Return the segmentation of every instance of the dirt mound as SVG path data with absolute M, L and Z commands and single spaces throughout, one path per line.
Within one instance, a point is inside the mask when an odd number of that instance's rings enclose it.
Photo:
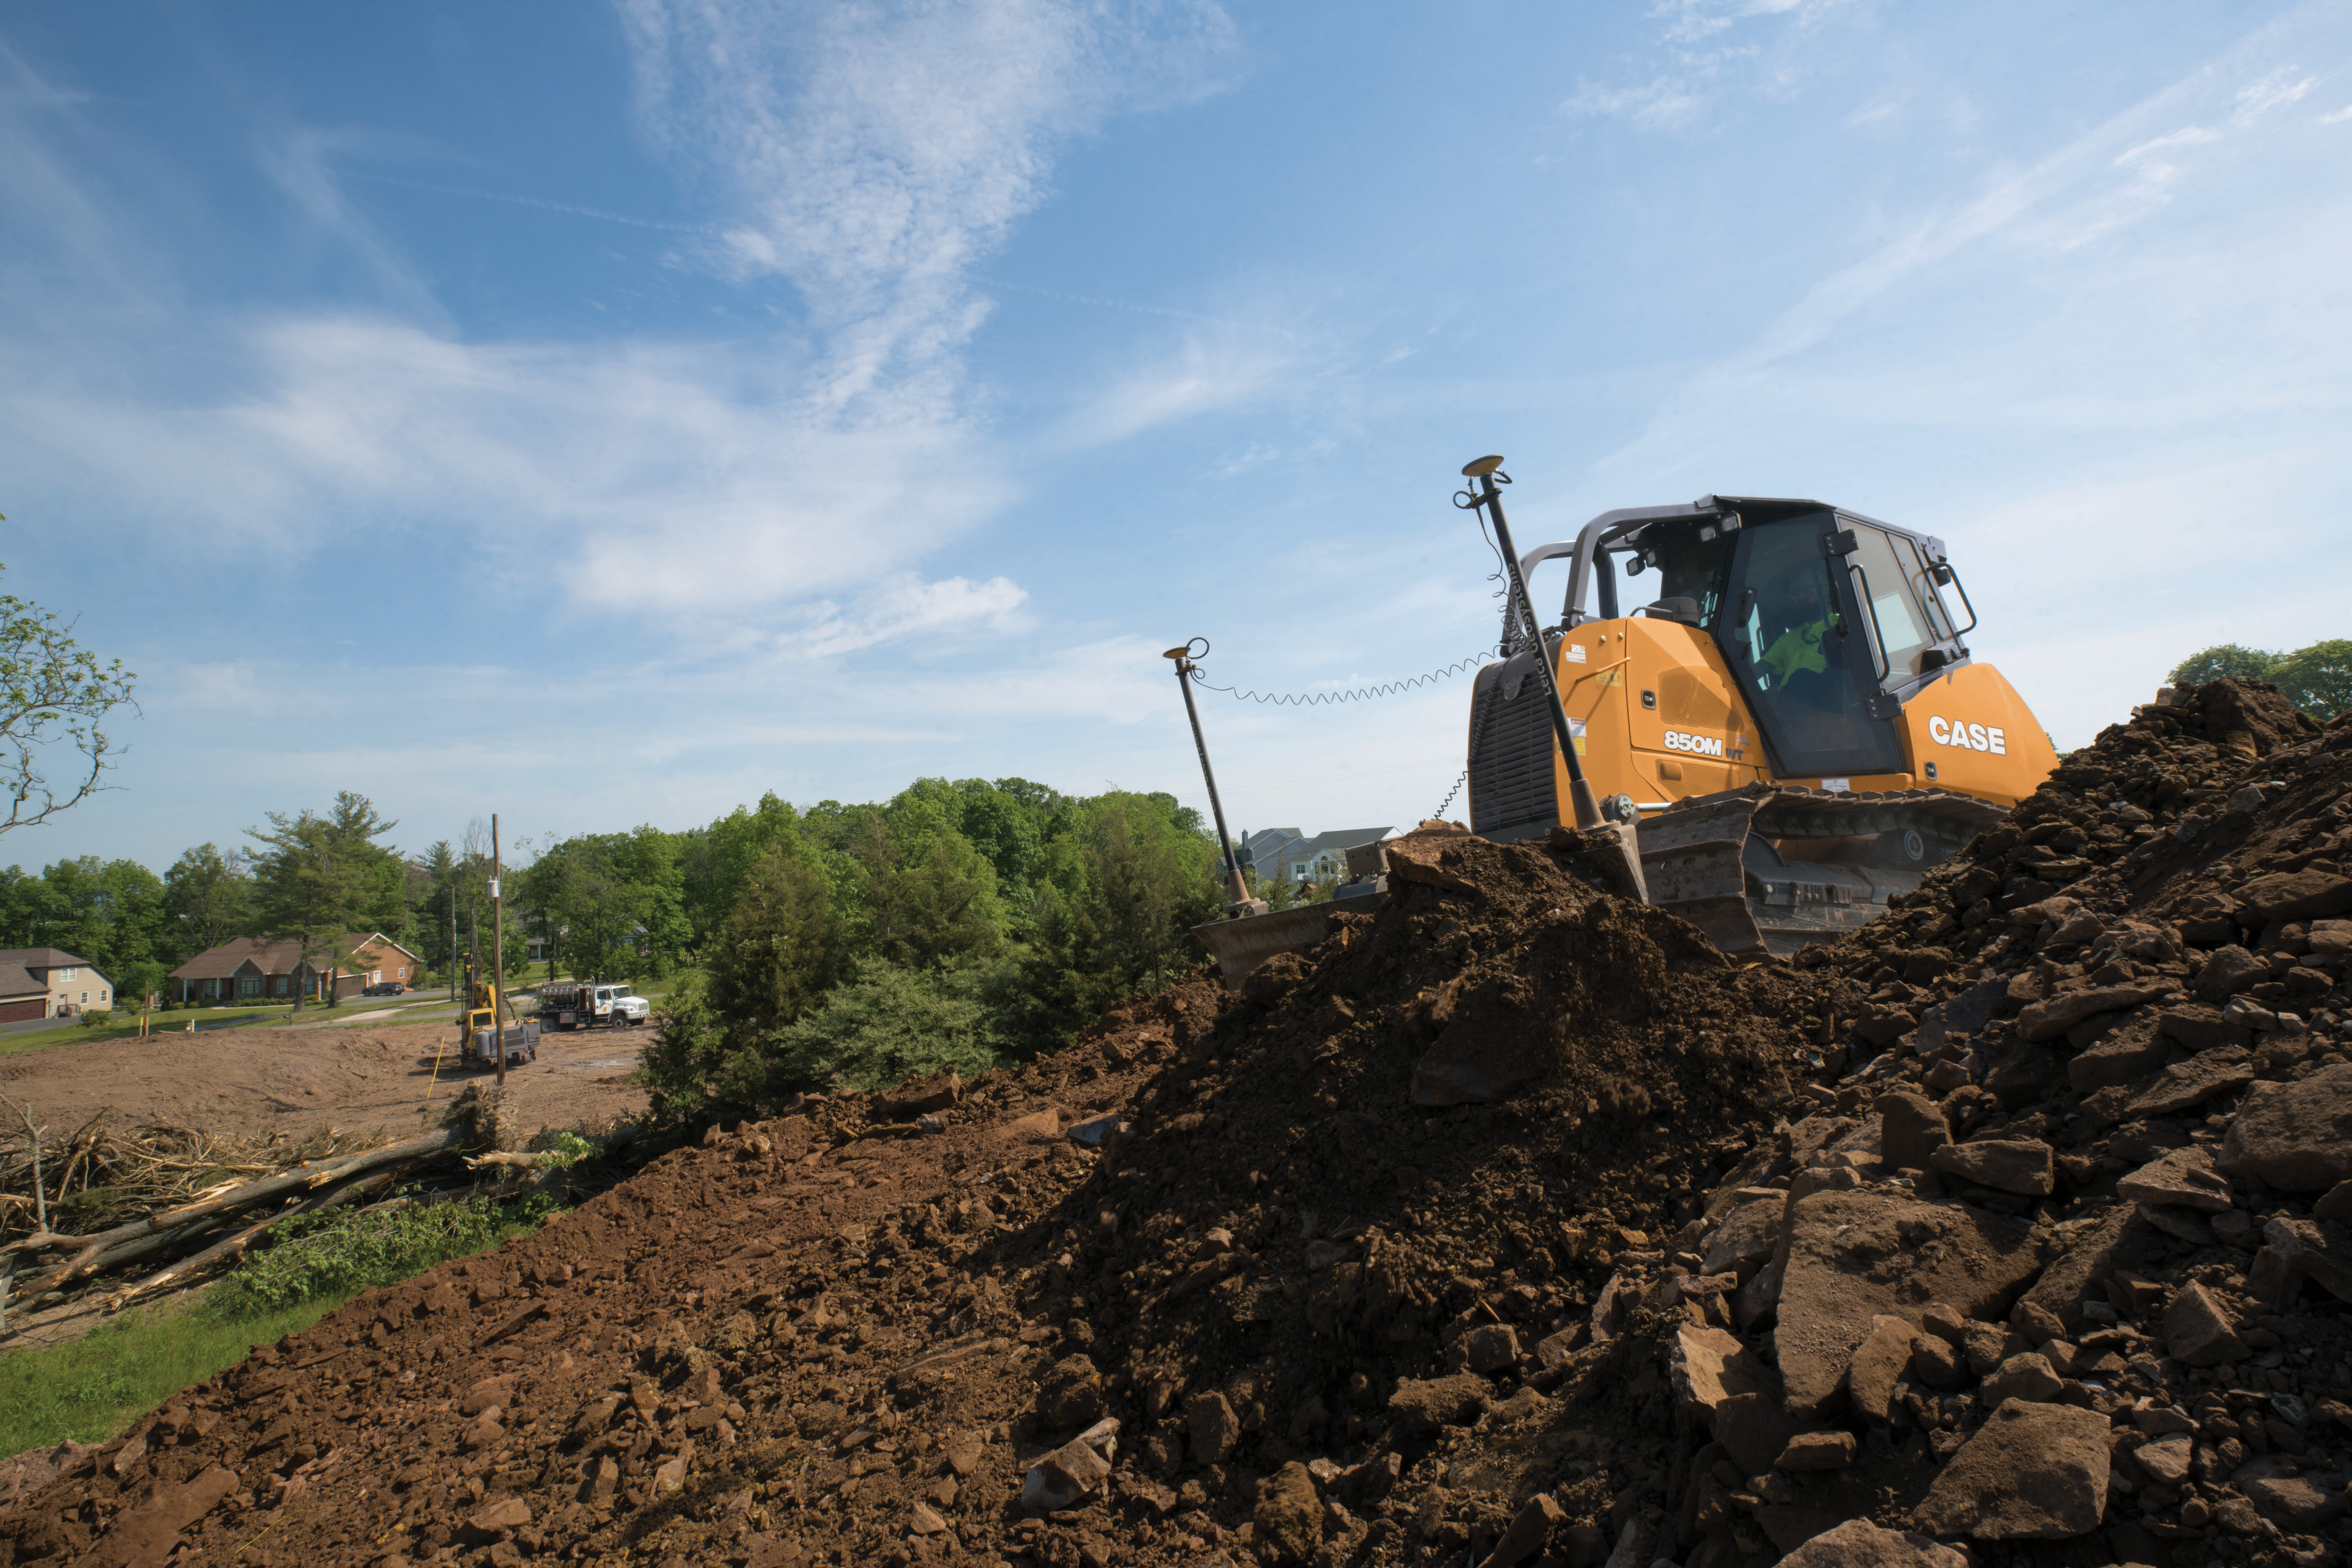
M 182 1399 L 119 1443 L 58 1458 L 64 1476 L 0 1518 L 0 1563 L 162 1562 L 172 1548 L 247 1563 L 859 1561 L 1471 1563 L 1728 1568 L 1871 1555 L 1958 1568 L 1965 1552 L 2043 1563 L 2326 1564 L 2340 1544 L 2352 1462 L 2352 1078 L 2342 965 L 2352 948 L 2352 725 L 2318 731 L 2259 686 L 2220 682 L 2113 729 L 1881 922 L 1792 963 L 1730 964 L 1674 919 L 1597 893 L 1580 845 L 1417 840 L 1392 859 L 1391 899 L 1227 994 L 1202 973 L 1034 1068 L 882 1103 L 826 1100 L 670 1155 L 525 1242 L 366 1298 Z

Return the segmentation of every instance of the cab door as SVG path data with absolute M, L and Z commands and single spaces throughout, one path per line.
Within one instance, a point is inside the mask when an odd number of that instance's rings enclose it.
M 1726 595 L 1728 613 L 1717 622 L 1717 639 L 1762 735 L 1776 777 L 1796 779 L 1897 773 L 1905 771 L 1905 753 L 1892 720 L 1900 709 L 1881 700 L 1877 656 L 1846 558 L 1855 546 L 1835 512 L 1827 510 L 1743 529 Z

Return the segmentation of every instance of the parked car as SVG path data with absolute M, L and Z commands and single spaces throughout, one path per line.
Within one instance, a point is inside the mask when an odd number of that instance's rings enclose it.
M 362 994 L 369 996 L 405 994 L 407 988 L 403 982 L 394 981 L 377 984 L 363 988 Z

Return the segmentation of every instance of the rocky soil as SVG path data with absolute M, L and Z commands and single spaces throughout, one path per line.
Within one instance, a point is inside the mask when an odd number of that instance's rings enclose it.
M 1582 846 L 1416 837 L 1391 857 L 1391 900 L 1226 994 L 1206 974 L 1117 1010 L 1080 1046 L 1014 1074 L 833 1101 L 713 1134 L 517 1245 L 369 1296 L 180 1398 L 116 1443 L 45 1459 L 0 1516 L 0 1563 L 721 1562 L 748 1568 L 849 1562 L 1678 1564 L 2326 1563 L 2345 1538 L 2352 1468 L 2352 1058 L 2343 961 L 2352 947 L 2352 724 L 2319 731 L 2262 687 L 2223 681 L 2112 729 L 1883 921 L 1793 962 L 1733 965 L 1676 920 L 1596 891 Z

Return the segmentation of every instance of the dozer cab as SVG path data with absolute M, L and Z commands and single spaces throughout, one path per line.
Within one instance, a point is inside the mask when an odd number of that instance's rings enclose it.
M 1692 921 L 1726 952 L 1789 952 L 1860 926 L 2039 785 L 2057 763 L 2051 742 L 2023 701 L 1996 668 L 1974 662 L 1963 638 L 1978 622 L 1942 542 L 1813 500 L 1707 496 L 1689 504 L 1612 510 L 1591 520 L 1570 542 L 1545 544 L 1520 556 L 1523 574 L 1561 558 L 1570 574 L 1559 624 L 1538 631 L 1507 607 L 1500 660 L 1476 676 L 1467 731 L 1470 828 L 1495 841 L 1545 834 L 1562 820 L 1569 780 L 1534 660 L 1550 661 L 1583 772 L 1609 819 L 1635 822 L 1649 900 Z M 1620 576 L 1654 585 L 1639 608 L 1621 608 Z

